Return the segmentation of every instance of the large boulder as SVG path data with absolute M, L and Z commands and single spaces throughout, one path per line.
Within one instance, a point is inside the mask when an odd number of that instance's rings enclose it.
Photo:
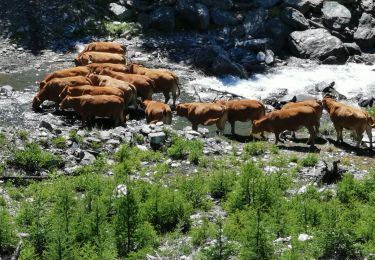
M 118 3 L 110 3 L 109 5 L 109 9 L 117 19 L 121 20 L 125 20 L 131 18 L 133 14 L 132 10 L 131 9 L 127 9 L 125 6 L 117 4 Z
M 288 25 L 297 30 L 304 30 L 309 28 L 309 23 L 302 13 L 296 9 L 291 7 L 287 7 L 281 12 L 280 16 L 281 20 L 287 24 Z
M 280 0 L 253 0 L 255 6 L 257 7 L 270 8 L 276 5 L 282 1 Z
M 349 9 L 335 1 L 326 1 L 323 5 L 322 11 L 323 15 L 323 21 L 325 25 L 329 28 L 340 31 L 344 29 L 350 22 L 351 18 L 351 13 Z
M 175 26 L 175 12 L 174 8 L 167 6 L 162 6 L 155 9 L 151 12 L 149 17 L 150 19 L 150 26 L 153 28 L 161 30 L 169 31 L 174 30 Z
M 329 58 L 331 64 L 333 56 L 335 59 L 335 63 L 345 63 L 349 56 L 349 55 L 342 41 L 336 37 L 331 35 L 326 29 L 311 29 L 303 31 L 296 31 L 290 34 L 289 40 L 289 44 L 291 52 L 298 57 L 318 59 L 322 61 Z
M 229 11 L 223 10 L 217 8 L 213 8 L 210 10 L 212 22 L 216 25 L 220 26 L 224 26 L 235 25 L 239 22 L 236 17 L 233 13 Z
M 207 7 L 203 4 L 197 3 L 197 4 L 192 0 L 178 0 L 176 4 L 176 11 L 178 19 L 179 19 L 185 23 L 186 23 L 187 27 L 192 27 L 198 29 L 207 29 L 209 25 L 209 11 Z
M 265 25 L 265 35 L 272 39 L 277 39 L 277 41 L 273 41 L 272 48 L 272 49 L 277 51 L 283 49 L 287 46 L 288 42 L 288 38 L 289 34 L 293 31 L 293 28 L 292 28 L 283 22 L 281 21 L 279 17 L 277 17 L 267 21 Z
M 318 10 L 321 6 L 324 0 L 284 0 L 284 1 L 283 5 L 292 7 L 300 11 L 304 14 L 309 11 L 318 11 Z
M 359 21 L 359 24 L 357 29 L 354 34 L 354 39 L 356 43 L 362 47 L 367 48 L 373 48 L 375 43 L 375 20 L 371 15 L 367 13 L 363 13 Z
M 249 12 L 246 16 L 243 25 L 245 29 L 246 34 L 249 35 L 253 36 L 257 36 L 263 32 L 265 23 L 268 18 L 268 12 L 266 9 L 262 8 L 258 8 L 258 9 Z
M 228 74 L 238 76 L 243 78 L 247 78 L 247 74 L 244 68 L 240 65 L 232 61 L 231 60 L 228 53 L 223 49 L 217 46 L 206 46 L 199 49 L 195 55 L 194 60 L 194 64 L 206 72 L 218 76 L 226 75 Z

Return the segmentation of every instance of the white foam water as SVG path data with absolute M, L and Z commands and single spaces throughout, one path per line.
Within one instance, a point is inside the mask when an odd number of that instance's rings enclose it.
M 230 76 L 222 78 L 210 77 L 199 78 L 190 82 L 190 86 L 202 89 L 206 89 L 210 88 L 222 91 L 226 91 L 252 99 L 263 99 L 272 95 L 272 93 L 276 93 L 281 89 L 288 89 L 287 97 L 300 94 L 307 94 L 308 87 L 324 82 L 328 83 L 335 81 L 335 88 L 342 94 L 350 98 L 359 94 L 368 95 L 375 95 L 375 81 L 373 80 L 375 75 L 375 65 L 369 65 L 351 63 L 344 65 L 327 65 L 289 66 L 278 67 L 264 74 L 255 74 L 248 79 L 241 79 Z

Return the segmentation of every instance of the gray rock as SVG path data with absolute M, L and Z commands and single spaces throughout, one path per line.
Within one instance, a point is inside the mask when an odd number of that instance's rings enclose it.
M 85 142 L 90 143 L 99 143 L 103 140 L 97 139 L 99 138 L 91 137 L 92 136 L 85 138 Z
M 155 133 L 150 133 L 148 136 L 151 145 L 160 145 L 165 141 L 166 137 L 165 133 L 163 132 L 157 132 Z
M 217 8 L 213 8 L 210 10 L 212 22 L 216 25 L 223 26 L 234 25 L 238 24 L 239 21 L 237 20 L 235 15 L 233 13 L 229 11 L 223 10 Z
M 309 28 L 309 23 L 302 13 L 296 9 L 291 7 L 287 7 L 281 12 L 280 17 L 280 19 L 288 25 L 297 30 L 304 30 L 308 28 Z
M 374 0 L 361 0 L 360 5 L 362 9 L 366 12 L 374 12 L 375 8 L 375 4 Z
M 175 26 L 175 12 L 174 8 L 167 6 L 162 6 L 153 10 L 150 14 L 150 26 L 156 29 L 167 31 L 169 31 L 174 30 Z
M 265 50 L 268 46 L 272 44 L 272 40 L 268 38 L 263 38 L 259 39 L 254 39 L 238 42 L 235 45 L 235 47 L 245 48 L 246 49 L 254 51 L 258 51 Z
M 324 0 L 284 0 L 284 1 L 283 5 L 292 7 L 300 11 L 304 14 L 309 11 L 311 10 L 316 11 L 320 8 L 323 3 Z
M 362 52 L 359 46 L 355 43 L 344 43 L 344 45 L 348 51 L 351 56 L 354 55 L 361 55 Z
M 94 155 L 88 152 L 84 151 L 83 153 L 84 153 L 83 157 L 81 161 L 81 164 L 86 165 L 88 165 L 94 162 L 96 158 L 95 157 Z
M 276 50 L 280 50 L 285 48 L 286 47 L 288 43 L 288 39 L 289 35 L 293 30 L 290 26 L 281 21 L 279 17 L 277 17 L 267 21 L 265 25 L 265 35 L 270 38 L 273 39 L 277 39 L 277 41 L 273 41 L 272 44 L 272 49 Z
M 323 21 L 326 26 L 332 29 L 337 30 L 342 30 L 350 23 L 351 17 L 351 13 L 349 9 L 335 1 L 327 1 L 323 3 L 322 14 L 323 12 Z
M 177 0 L 176 6 L 175 7 L 177 15 L 177 18 L 184 22 L 188 27 L 199 28 L 200 23 L 199 22 L 199 18 L 194 1 L 192 0 Z
M 257 56 L 256 57 L 258 62 L 264 62 L 266 58 L 266 54 L 263 52 L 258 52 Z
M 257 36 L 262 33 L 264 29 L 264 25 L 268 17 L 268 12 L 265 8 L 260 8 L 253 11 L 250 11 L 246 16 L 243 25 L 245 29 L 246 34 L 254 37 Z
M 127 9 L 125 6 L 115 3 L 110 3 L 109 5 L 109 9 L 116 17 L 117 18 L 121 20 L 124 20 L 129 18 L 132 17 L 133 13 L 131 9 Z
M 228 56 L 220 55 L 214 59 L 212 66 L 212 71 L 214 75 L 232 75 L 237 76 L 243 78 L 247 78 L 248 76 L 246 70 L 239 64 L 235 63 L 230 60 Z
M 273 64 L 275 60 L 274 56 L 275 56 L 274 52 L 271 50 L 266 50 L 265 56 L 266 55 L 265 59 L 265 63 L 268 65 L 269 65 Z
M 6 94 L 8 95 L 13 92 L 13 87 L 9 85 L 5 85 L 1 87 L 0 88 L 0 93 Z
M 283 0 L 253 0 L 254 3 L 256 7 L 270 8 L 276 5 L 282 1 Z
M 52 126 L 49 122 L 42 120 L 39 125 L 39 128 L 44 128 L 51 132 L 53 132 L 53 130 L 54 130 Z
M 371 16 L 373 15 L 367 13 L 363 13 L 359 21 L 359 24 L 357 29 L 354 34 L 354 39 L 357 44 L 362 47 L 367 48 L 374 47 L 375 41 L 375 18 Z
M 336 37 L 332 36 L 327 30 L 323 29 L 311 29 L 304 31 L 296 31 L 290 34 L 289 40 L 289 44 L 291 52 L 295 55 L 302 58 L 310 58 L 322 60 L 322 61 L 331 56 L 337 57 L 337 63 L 345 63 L 349 56 L 349 54 L 346 49 L 341 40 Z
M 152 131 L 151 127 L 149 125 L 146 125 L 142 126 L 142 127 L 140 131 L 141 133 L 147 135 L 151 133 Z

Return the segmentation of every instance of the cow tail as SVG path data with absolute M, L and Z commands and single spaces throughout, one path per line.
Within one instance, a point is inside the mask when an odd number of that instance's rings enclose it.
M 375 121 L 374 123 L 375 120 L 371 115 L 367 114 L 367 124 L 373 128 L 374 126 L 375 128 Z

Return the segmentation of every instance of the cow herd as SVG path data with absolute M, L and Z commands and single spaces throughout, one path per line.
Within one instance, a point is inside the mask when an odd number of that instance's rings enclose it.
M 137 108 L 140 99 L 145 112 L 147 123 L 154 123 L 161 121 L 171 125 L 172 115 L 171 107 L 167 104 L 172 94 L 173 108 L 180 93 L 178 77 L 174 73 L 167 70 L 151 69 L 135 63 L 127 64 L 125 56 L 126 48 L 118 43 L 108 42 L 94 42 L 89 44 L 78 55 L 75 60 L 76 67 L 56 71 L 46 76 L 44 80 L 40 82 L 40 88 L 33 100 L 33 110 L 38 111 L 45 100 L 53 101 L 61 109 L 73 109 L 80 115 L 83 122 L 89 121 L 96 117 L 111 117 L 117 124 L 125 122 L 130 106 Z M 324 108 L 329 114 L 337 133 L 337 141 L 343 141 L 342 129 L 355 130 L 358 148 L 366 131 L 372 149 L 372 136 L 371 132 L 374 125 L 374 120 L 366 111 L 337 102 L 333 96 L 326 95 L 322 101 L 314 99 L 303 101 L 286 103 L 280 109 L 267 113 L 265 107 L 259 100 L 220 100 L 210 103 L 186 103 L 178 104 L 176 108 L 177 115 L 185 117 L 191 122 L 193 130 L 197 130 L 198 125 L 216 125 L 219 133 L 224 132 L 225 122 L 229 122 L 231 126 L 231 133 L 235 135 L 235 121 L 245 122 L 252 121 L 252 135 L 265 132 L 271 132 L 275 134 L 275 143 L 279 142 L 281 133 L 287 130 L 295 131 L 305 126 L 310 134 L 308 143 L 313 146 L 319 132 L 320 120 Z M 164 93 L 165 103 L 152 100 L 154 93 Z

